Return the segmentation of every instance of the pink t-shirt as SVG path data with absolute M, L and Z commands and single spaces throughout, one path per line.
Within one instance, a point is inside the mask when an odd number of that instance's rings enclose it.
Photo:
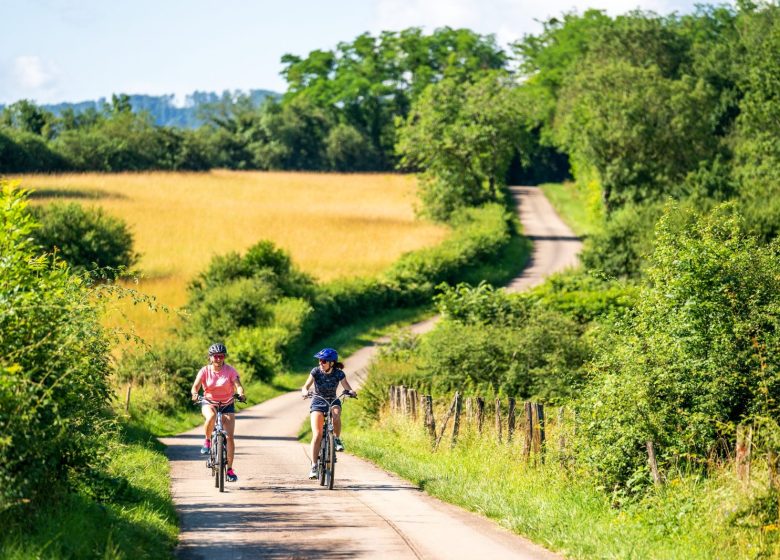
M 234 381 L 240 377 L 235 368 L 225 363 L 219 372 L 215 372 L 211 365 L 204 366 L 199 373 L 204 391 L 205 397 L 211 400 L 225 402 L 229 400 L 234 394 Z

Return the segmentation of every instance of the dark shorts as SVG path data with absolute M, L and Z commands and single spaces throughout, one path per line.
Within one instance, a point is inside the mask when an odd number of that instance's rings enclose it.
M 234 413 L 235 413 L 235 410 L 234 401 L 227 406 L 222 409 L 223 414 Z M 211 407 L 216 413 L 217 407 L 218 406 L 214 405 L 203 405 L 206 406 L 211 406 Z
M 310 406 L 310 412 L 320 412 L 327 415 L 328 407 L 328 402 L 320 398 L 312 397 L 312 402 Z M 333 406 L 341 406 L 341 402 L 338 398 L 334 403 Z

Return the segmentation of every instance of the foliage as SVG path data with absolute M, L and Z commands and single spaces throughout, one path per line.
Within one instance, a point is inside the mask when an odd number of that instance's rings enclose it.
M 592 380 L 581 403 L 578 433 L 585 444 L 581 446 L 583 462 L 596 469 L 606 485 L 622 484 L 630 488 L 647 482 L 645 441 L 655 441 L 662 466 L 681 462 L 696 468 L 718 451 L 718 442 L 736 423 L 777 414 L 780 394 L 780 377 L 775 357 L 778 353 L 779 265 L 777 242 L 766 246 L 744 233 L 743 225 L 730 206 L 721 206 L 705 217 L 689 211 L 668 211 L 656 228 L 657 242 L 648 273 L 648 282 L 640 294 L 635 317 L 617 323 L 604 332 L 592 371 Z
M 777 194 L 780 190 L 780 149 L 776 140 L 780 130 L 780 110 L 777 105 L 780 98 L 780 70 L 775 62 L 780 54 L 780 6 L 770 3 L 747 11 L 740 20 L 739 27 L 744 54 L 740 64 L 740 84 L 744 93 L 739 105 L 740 111 L 737 120 L 736 133 L 737 143 L 735 149 L 737 158 L 735 173 L 741 185 L 744 212 L 752 228 L 765 239 L 775 238 L 780 230 L 780 206 L 777 201 Z
M 133 252 L 133 237 L 127 225 L 121 220 L 106 214 L 100 207 L 86 208 L 76 203 L 53 203 L 46 206 L 33 207 L 31 211 L 40 225 L 33 233 L 33 240 L 46 252 L 55 253 L 75 270 L 109 269 L 112 274 L 128 269 L 137 262 L 139 255 Z
M 585 241 L 581 257 L 582 262 L 586 269 L 596 272 L 610 278 L 635 278 L 641 275 L 646 257 L 651 253 L 653 244 L 653 228 L 662 211 L 662 205 L 658 203 L 641 205 L 628 204 L 612 213 L 606 220 L 602 229 L 588 237 Z
M 428 84 L 447 78 L 461 84 L 480 71 L 503 68 L 507 56 L 496 46 L 493 36 L 481 36 L 467 29 L 441 28 L 426 36 L 419 28 L 410 28 L 399 32 L 382 31 L 377 38 L 366 33 L 349 42 L 341 42 L 334 51 L 314 50 L 305 59 L 288 53 L 282 59 L 284 76 L 288 83 L 284 104 L 304 98 L 313 106 L 338 116 L 338 121 L 351 127 L 367 139 L 366 151 L 377 155 L 375 170 L 392 169 L 396 160 L 394 154 L 395 137 L 394 118 L 406 118 L 410 106 Z
M 444 80 L 427 88 L 416 102 L 400 131 L 397 149 L 405 167 L 424 169 L 420 194 L 426 213 L 438 220 L 447 220 L 457 208 L 502 200 L 508 168 L 521 142 L 522 126 L 521 114 L 517 110 L 512 88 L 508 87 L 507 76 L 501 73 L 490 73 L 470 84 L 461 84 L 454 80 Z
M 696 169 L 701 161 L 714 156 L 712 124 L 707 117 L 712 109 L 713 94 L 705 82 L 689 77 L 676 80 L 665 77 L 661 69 L 655 65 L 644 67 L 634 66 L 624 61 L 595 61 L 577 75 L 562 91 L 556 114 L 558 139 L 574 158 L 594 167 L 601 178 L 604 205 L 608 212 L 631 202 L 656 201 L 669 194 L 680 197 L 679 186 L 689 171 Z
M 0 443 L 0 510 L 13 507 L 27 500 L 39 500 L 73 484 L 87 473 L 100 470 L 112 432 L 111 423 L 105 411 L 111 396 L 108 380 L 110 369 L 109 340 L 100 323 L 100 313 L 94 301 L 101 293 L 92 289 L 82 277 L 76 276 L 58 259 L 40 254 L 29 237 L 36 224 L 26 208 L 25 194 L 6 182 L 0 182 L 0 254 L 0 342 L 5 350 L 0 358 L 0 424 L 5 428 Z

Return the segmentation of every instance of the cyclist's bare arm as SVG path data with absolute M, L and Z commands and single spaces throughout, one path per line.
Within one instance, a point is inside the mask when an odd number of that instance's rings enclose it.
M 236 377 L 235 381 L 234 382 L 234 386 L 235 390 L 239 397 L 239 401 L 244 395 L 244 389 L 242 385 L 239 377 Z
M 311 387 L 314 382 L 314 377 L 310 374 L 302 387 L 301 391 L 304 398 L 308 395 Z
M 352 395 L 356 395 L 356 393 L 351 387 L 349 383 L 345 376 L 345 378 L 341 380 L 341 383 L 342 387 Z
M 202 383 L 202 373 L 203 372 L 199 371 L 192 386 L 191 391 L 191 396 L 194 401 L 197 397 L 200 387 Z

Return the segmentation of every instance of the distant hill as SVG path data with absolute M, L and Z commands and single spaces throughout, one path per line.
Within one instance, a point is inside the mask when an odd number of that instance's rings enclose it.
M 139 94 L 128 95 L 134 112 L 148 111 L 157 125 L 185 128 L 195 128 L 201 125 L 202 121 L 198 116 L 198 109 L 203 105 L 218 102 L 225 96 L 234 97 L 240 94 L 249 95 L 255 105 L 260 105 L 266 97 L 279 97 L 281 94 L 268 90 L 254 89 L 247 92 L 237 91 L 226 91 L 222 93 L 197 91 L 185 97 L 184 103 L 177 103 L 173 94 L 156 96 Z M 41 107 L 58 115 L 68 107 L 79 113 L 91 108 L 100 110 L 104 104 L 111 101 L 105 98 L 101 98 L 95 101 L 67 102 L 55 104 L 40 105 Z M 1 111 L 4 105 L 0 105 Z

